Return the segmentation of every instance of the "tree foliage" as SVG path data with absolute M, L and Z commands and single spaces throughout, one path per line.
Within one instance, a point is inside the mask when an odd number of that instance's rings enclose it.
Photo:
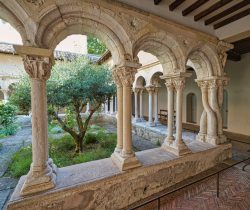
M 88 36 L 87 39 L 87 43 L 88 53 L 91 54 L 101 55 L 101 54 L 105 53 L 105 52 L 107 49 L 104 43 L 103 43 L 97 38 L 92 36 Z
M 65 62 L 56 64 L 53 68 L 51 77 L 47 82 L 47 88 L 48 112 L 50 117 L 57 120 L 62 129 L 70 134 L 74 138 L 76 145 L 76 152 L 82 152 L 83 148 L 83 140 L 85 135 L 91 118 L 104 102 L 115 93 L 115 87 L 112 81 L 112 76 L 110 71 L 107 66 L 99 65 L 95 65 L 86 60 L 81 58 L 71 62 Z M 30 102 L 30 84 L 25 77 L 16 86 L 10 99 L 10 101 L 18 106 L 22 110 L 29 110 L 31 105 Z M 83 109 L 89 102 L 92 105 L 89 114 L 84 122 L 82 121 L 81 113 Z M 59 111 L 63 109 L 66 110 L 66 116 L 64 119 L 59 117 Z M 24 92 L 26 96 L 23 96 Z

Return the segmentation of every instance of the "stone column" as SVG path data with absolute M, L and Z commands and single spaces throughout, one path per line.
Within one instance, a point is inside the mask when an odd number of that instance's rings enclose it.
M 221 78 L 217 81 L 218 83 L 218 95 L 217 93 L 218 99 L 218 103 L 219 107 L 220 115 L 222 114 L 221 112 L 222 104 L 223 106 L 224 92 L 224 86 L 228 85 L 229 78 L 227 77 L 223 77 L 225 78 Z M 221 115 L 222 122 L 221 122 L 222 124 L 220 128 L 217 128 L 222 130 L 218 130 L 219 135 L 220 143 L 224 143 L 227 142 L 227 138 L 223 133 L 223 119 Z
M 185 144 L 182 138 L 182 118 L 183 100 L 183 91 L 185 84 L 185 78 L 178 78 L 174 80 L 174 85 L 176 92 L 176 134 L 175 147 L 177 148 L 179 156 L 180 155 L 182 155 L 190 153 L 190 151 L 186 145 Z
M 134 88 L 134 94 L 135 108 L 135 115 L 134 122 L 139 122 L 140 120 L 138 116 L 138 94 L 140 90 L 139 88 Z
M 4 101 L 7 102 L 9 98 L 9 91 L 7 90 L 2 90 L 2 91 L 4 95 Z
M 155 86 L 154 97 L 154 123 L 156 126 L 160 124 L 158 117 L 158 96 L 159 88 L 160 88 L 158 85 L 156 88 Z
M 149 97 L 149 102 L 148 100 L 149 105 L 148 116 L 148 120 L 147 124 L 151 127 L 155 126 L 155 125 L 153 121 L 153 100 L 154 86 L 147 86 L 146 89 L 148 91 Z
M 113 96 L 111 96 L 110 101 L 110 114 L 112 115 L 114 113 L 113 108 Z
M 141 88 L 139 93 L 140 103 L 140 120 L 141 122 L 145 121 L 143 115 L 143 90 L 145 89 Z
M 88 114 L 90 109 L 90 106 L 89 101 L 86 106 L 86 109 L 85 114 Z
M 115 149 L 115 153 L 121 153 L 121 152 L 123 148 L 123 87 L 116 69 L 114 69 L 112 73 L 113 79 L 114 80 L 117 87 L 117 144 Z
M 108 112 L 108 107 L 107 100 L 104 104 L 105 114 L 109 113 Z
M 196 80 L 196 81 L 198 85 L 201 89 L 202 95 L 202 101 L 204 109 L 206 113 L 207 114 L 202 114 L 201 125 L 201 129 L 197 137 L 197 140 L 205 141 L 204 140 L 204 138 L 206 139 L 205 142 L 206 141 L 212 144 L 217 144 L 218 139 L 217 134 L 217 121 L 216 116 L 209 104 L 208 93 L 209 80 Z M 203 121 L 206 115 L 206 117 L 207 123 L 202 123 L 202 119 Z M 207 128 L 204 128 L 204 126 L 207 126 Z M 204 132 L 207 131 L 207 133 Z
M 132 102 L 131 91 L 135 73 L 136 73 L 136 69 L 132 67 L 122 66 L 124 67 L 119 67 L 116 71 L 116 72 L 119 76 L 120 82 L 122 83 L 122 87 L 123 91 L 122 90 L 123 98 L 123 147 L 121 152 L 119 153 L 113 153 L 112 158 L 113 160 L 121 170 L 126 170 L 137 167 L 141 165 L 136 157 L 132 147 L 132 124 L 131 120 L 132 112 Z
M 173 83 L 171 79 L 168 80 L 167 79 L 165 84 L 167 88 L 168 94 L 168 129 L 167 127 L 168 134 L 166 139 L 165 140 L 164 144 L 171 145 L 173 143 L 174 139 L 173 133 L 174 121 L 174 87 Z
M 117 111 L 117 96 L 114 97 L 115 103 L 115 114 Z
M 31 95 L 32 117 L 32 163 L 24 184 L 21 190 L 21 195 L 31 194 L 46 190 L 55 187 L 56 181 L 56 168 L 51 159 L 48 159 L 48 129 L 47 131 L 48 123 L 47 108 L 46 85 L 46 81 L 50 76 L 52 64 L 52 60 L 50 57 L 53 55 L 51 50 L 27 47 L 15 46 L 16 52 L 23 56 L 24 67 L 26 72 L 29 74 L 31 81 Z M 35 54 L 29 55 L 30 52 Z

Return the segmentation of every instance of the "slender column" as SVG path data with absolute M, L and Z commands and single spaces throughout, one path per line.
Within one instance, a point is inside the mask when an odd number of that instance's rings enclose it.
M 207 124 L 206 122 L 207 128 L 206 141 L 213 144 L 217 144 L 216 142 L 218 141 L 217 136 L 217 121 L 215 113 L 214 113 L 209 104 L 208 99 L 208 89 L 209 81 L 207 80 L 197 80 L 197 83 L 200 88 L 201 88 L 202 96 L 202 100 L 203 106 L 205 110 L 207 117 Z M 197 138 L 199 141 L 199 135 L 200 137 L 200 138 L 204 138 L 204 134 L 203 132 L 206 130 L 203 128 L 204 131 L 201 133 L 199 133 Z M 203 127 L 205 124 L 204 122 Z M 204 139 L 200 139 L 202 140 Z
M 134 88 L 134 94 L 135 108 L 135 115 L 134 122 L 139 122 L 138 111 L 138 94 L 140 90 L 139 88 Z
M 111 96 L 110 103 L 110 114 L 112 115 L 114 113 L 113 108 L 113 96 Z
M 114 97 L 115 101 L 115 114 L 117 111 L 117 96 Z
M 166 82 L 165 84 L 167 88 L 168 94 L 168 129 L 168 135 L 166 141 L 169 143 L 167 144 L 172 144 L 174 140 L 173 134 L 174 118 L 174 88 L 173 84 L 171 80 L 166 80 Z
M 4 95 L 4 99 L 5 103 L 7 100 L 8 102 L 9 96 L 8 90 L 2 90 L 2 91 Z
M 56 168 L 51 159 L 48 159 L 48 132 L 47 128 L 48 124 L 47 109 L 46 84 L 46 80 L 50 77 L 52 63 L 50 58 L 43 56 L 25 55 L 23 61 L 24 59 L 24 67 L 26 71 L 29 75 L 31 80 L 31 94 L 32 116 L 32 162 L 31 167 L 21 191 L 22 195 L 32 194 L 33 193 L 46 190 L 55 187 L 56 172 Z
M 113 70 L 112 75 L 117 87 L 117 109 L 118 107 L 117 114 L 117 144 L 115 150 L 115 152 L 120 153 L 122 153 L 121 152 L 123 148 L 123 89 L 122 82 L 121 82 L 117 72 L 116 70 Z
M 134 153 L 132 146 L 132 124 L 131 120 L 132 112 L 132 105 L 131 90 L 134 79 L 134 76 L 136 72 L 136 69 L 132 67 L 121 67 L 116 70 L 116 75 L 118 75 L 119 80 L 122 84 L 123 104 L 123 133 L 122 137 L 123 141 L 123 147 L 121 153 L 117 154 L 118 153 L 114 153 L 111 157 L 112 159 L 117 165 L 121 170 L 126 170 L 137 167 L 141 165 L 137 159 Z M 119 105 L 118 108 L 119 109 Z M 119 110 L 118 111 L 119 114 Z
M 86 108 L 85 114 L 86 112 L 86 114 L 89 113 L 90 107 L 90 105 L 88 101 Z
M 144 121 L 143 112 L 143 90 L 145 89 L 141 88 L 139 93 L 140 103 L 140 121 L 143 122 Z
M 154 86 L 147 86 L 146 89 L 147 90 L 149 95 L 149 99 L 148 104 L 149 102 L 148 118 L 148 122 L 147 124 L 152 127 L 152 126 L 156 126 L 155 125 L 153 121 L 153 98 Z
M 158 117 L 158 96 L 159 88 L 161 87 L 157 86 L 159 87 L 155 87 L 154 96 L 154 123 L 155 125 L 159 125 L 160 123 Z
M 107 100 L 104 104 L 105 114 L 109 113 L 108 112 L 108 107 Z

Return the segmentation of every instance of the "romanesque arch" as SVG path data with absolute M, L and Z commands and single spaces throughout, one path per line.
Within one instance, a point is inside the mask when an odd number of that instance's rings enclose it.
M 133 55 L 134 57 L 142 50 L 146 52 L 150 53 L 156 56 L 162 65 L 164 74 L 173 74 L 173 73 L 181 71 L 180 68 L 182 66 L 183 56 L 184 58 L 183 53 L 178 43 L 173 37 L 168 34 L 164 32 L 156 32 L 152 33 L 149 33 L 145 34 L 136 40 L 136 41 L 133 46 Z

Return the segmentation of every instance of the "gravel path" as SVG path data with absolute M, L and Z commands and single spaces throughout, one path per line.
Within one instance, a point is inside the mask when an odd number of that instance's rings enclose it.
M 0 151 L 0 209 L 6 209 L 6 204 L 16 185 L 18 181 L 19 180 L 8 177 L 4 177 L 4 175 L 11 161 L 12 155 L 22 147 L 27 145 L 31 143 L 31 127 L 27 126 L 18 131 L 16 135 L 11 136 L 1 139 L 0 138 L 0 143 L 3 144 L 3 148 Z

